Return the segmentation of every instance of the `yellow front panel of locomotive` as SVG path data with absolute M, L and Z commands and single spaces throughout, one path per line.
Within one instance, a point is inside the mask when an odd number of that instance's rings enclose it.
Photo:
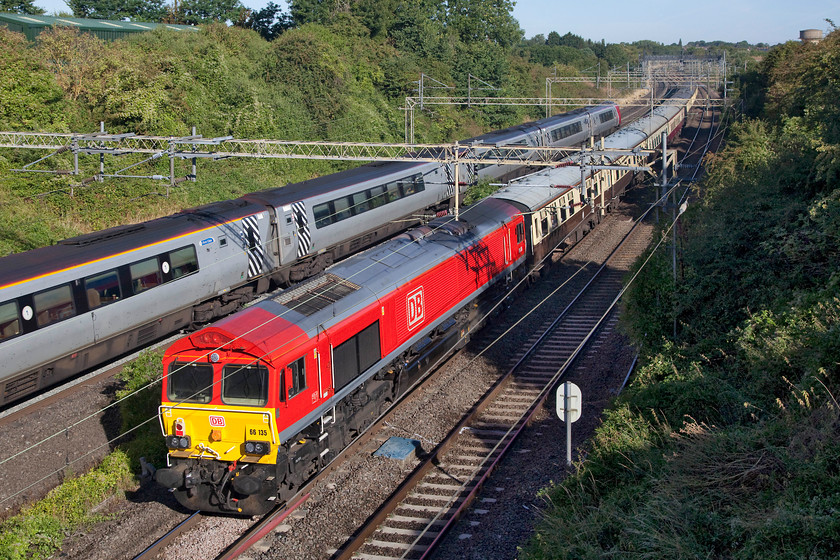
M 190 437 L 190 447 L 185 449 L 170 449 L 170 455 L 175 457 L 210 458 L 225 461 L 238 461 L 274 464 L 276 449 L 276 434 L 273 428 L 272 413 L 263 409 L 244 409 L 220 408 L 203 405 L 181 405 L 173 406 L 161 405 L 160 410 L 161 426 L 164 435 L 184 435 Z M 265 442 L 271 445 L 270 452 L 265 455 L 250 455 L 245 452 L 245 441 L 254 441 Z M 182 433 L 175 433 L 179 423 L 183 428 Z

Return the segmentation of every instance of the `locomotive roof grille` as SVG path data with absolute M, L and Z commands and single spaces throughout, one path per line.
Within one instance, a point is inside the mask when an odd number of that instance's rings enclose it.
M 310 316 L 336 302 L 350 294 L 359 290 L 360 286 L 340 277 L 327 273 L 290 290 L 284 292 L 272 299 L 276 302 L 306 316 Z

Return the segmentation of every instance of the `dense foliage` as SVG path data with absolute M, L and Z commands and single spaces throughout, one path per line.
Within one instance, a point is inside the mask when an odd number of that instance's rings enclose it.
M 684 219 L 678 280 L 674 285 L 669 254 L 656 254 L 628 293 L 625 324 L 642 349 L 642 365 L 632 383 L 607 414 L 586 459 L 568 480 L 544 491 L 552 509 L 526 551 L 529 558 L 783 558 L 836 558 L 840 553 L 840 472 L 837 468 L 840 451 L 840 291 L 840 189 L 837 172 L 837 79 L 840 32 L 833 32 L 819 45 L 786 44 L 774 49 L 752 79 L 764 86 L 760 96 L 747 88 L 753 111 L 763 119 L 748 119 L 733 126 L 726 147 L 709 162 L 708 173 Z M 679 323 L 677 340 L 672 339 L 674 309 Z
M 252 30 L 220 24 L 202 26 L 198 33 L 176 33 L 163 29 L 108 43 L 69 27 L 57 27 L 41 34 L 37 43 L 27 43 L 22 36 L 0 28 L 0 130 L 95 132 L 101 120 L 107 132 L 186 136 L 194 125 L 204 137 L 268 138 L 272 139 L 402 142 L 405 117 L 400 109 L 407 95 L 417 95 L 417 80 L 422 71 L 465 92 L 469 74 L 501 87 L 486 94 L 536 98 L 544 93 L 544 71 L 511 52 L 510 43 L 519 39 L 518 27 L 507 12 L 474 2 L 451 6 L 452 14 L 441 13 L 437 2 L 399 2 L 386 18 L 374 10 L 376 2 L 358 2 L 352 11 L 331 11 L 319 21 L 299 22 L 295 28 L 270 5 L 261 16 L 274 40 L 269 42 Z M 89 184 L 68 197 L 69 187 L 98 172 L 98 158 L 81 157 L 82 176 L 19 175 L 8 171 L 46 155 L 42 152 L 4 151 L 0 153 L 0 255 L 45 245 L 75 234 L 164 215 L 183 208 L 312 177 L 343 167 L 335 163 L 272 161 L 201 161 L 198 172 L 199 183 L 187 183 L 169 198 L 160 198 L 161 182 L 117 180 Z M 469 109 L 436 106 L 435 112 L 418 112 L 414 136 L 418 142 L 453 140 L 543 116 L 541 107 Z M 132 169 L 136 174 L 169 175 L 166 157 Z M 50 157 L 40 168 L 71 169 L 74 161 L 70 152 Z M 473 8 L 484 18 L 507 23 L 489 28 L 470 21 Z M 575 86 L 555 95 L 586 96 L 595 93 L 588 86 Z M 189 174 L 189 162 L 177 160 L 176 175 Z M 116 165 L 128 166 L 141 160 L 125 156 Z M 448 20 L 443 28 L 436 17 Z

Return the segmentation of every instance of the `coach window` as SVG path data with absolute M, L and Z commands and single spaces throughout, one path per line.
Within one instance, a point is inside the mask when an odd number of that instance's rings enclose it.
M 190 274 L 198 270 L 198 265 L 194 246 L 192 245 L 173 251 L 169 255 L 169 259 L 171 267 L 171 274 L 173 279 L 175 279 Z
M 120 287 L 118 274 L 116 270 L 111 270 L 106 272 L 86 278 L 84 283 L 89 309 L 93 310 L 97 308 L 120 300 L 122 296 Z
M 340 221 L 351 217 L 351 206 L 352 202 L 350 197 L 344 197 L 332 201 L 334 206 L 335 212 L 333 218 L 333 222 Z
M 69 285 L 65 285 L 57 288 L 36 294 L 33 297 L 34 306 L 36 311 L 37 323 L 40 327 L 71 317 L 75 314 L 75 306 L 73 301 L 71 289 Z
M 386 195 L 386 203 L 393 202 L 403 197 L 400 190 L 400 182 L 393 182 L 386 185 L 387 190 Z
M 329 203 L 323 203 L 314 206 L 313 209 L 316 227 L 320 228 L 328 225 L 332 223 L 332 213 L 330 209 Z
M 170 364 L 167 385 L 167 393 L 170 401 L 182 402 L 209 403 L 212 397 L 213 377 L 213 367 L 208 364 L 198 364 L 183 362 L 174 362 Z
M 372 208 L 376 208 L 383 205 L 387 203 L 386 194 L 386 188 L 383 184 L 370 189 L 368 192 L 370 193 L 370 204 Z
M 353 208 L 356 215 L 360 214 L 369 210 L 370 208 L 369 198 L 366 191 L 362 191 L 351 195 Z
M 130 265 L 130 271 L 133 289 L 133 293 L 136 294 L 157 286 L 162 283 L 162 279 L 157 258 L 156 257 Z
M 10 338 L 21 333 L 20 325 L 20 321 L 18 313 L 18 307 L 16 302 L 10 302 L 0 305 L 0 341 Z
M 421 175 L 414 175 L 406 180 L 403 185 L 404 192 L 406 196 L 420 192 L 424 191 L 425 189 L 423 178 Z
M 305 360 L 303 356 L 297 360 L 287 365 L 287 369 L 291 372 L 291 383 L 288 389 L 288 398 L 290 399 L 306 388 L 306 375 Z
M 247 406 L 265 406 L 268 399 L 268 371 L 265 366 L 250 364 L 230 364 L 223 367 L 222 390 L 222 400 L 225 404 Z

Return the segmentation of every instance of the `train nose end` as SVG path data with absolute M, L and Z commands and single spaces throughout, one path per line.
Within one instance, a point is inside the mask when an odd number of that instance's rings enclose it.
M 158 469 L 155 473 L 155 481 L 162 486 L 166 488 L 178 488 L 184 485 L 185 467 L 184 465 L 176 465 L 175 467 Z

